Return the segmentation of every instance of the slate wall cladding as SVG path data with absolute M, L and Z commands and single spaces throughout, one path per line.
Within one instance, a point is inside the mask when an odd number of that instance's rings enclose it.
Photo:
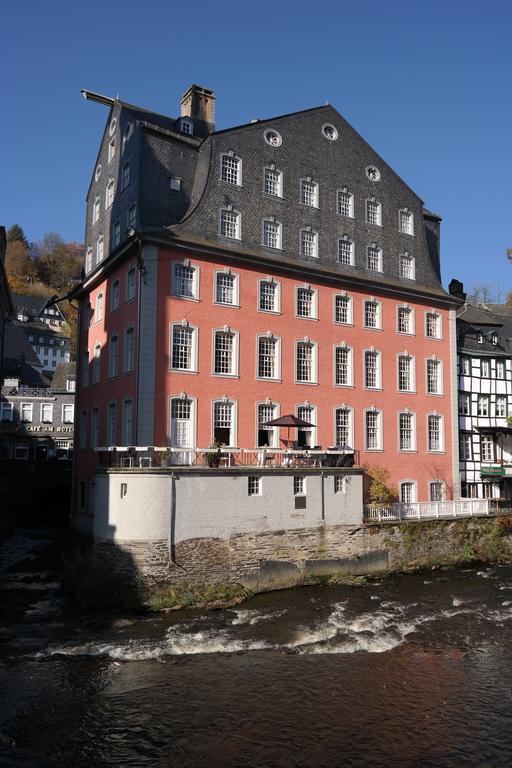
M 283 254 L 294 257 L 305 266 L 327 265 L 340 275 L 360 273 L 378 283 L 387 277 L 397 280 L 399 273 L 399 254 L 406 250 L 416 258 L 416 281 L 401 280 L 405 289 L 412 286 L 439 286 L 438 265 L 432 262 L 426 240 L 422 201 L 332 107 L 323 107 L 214 134 L 207 139 L 200 150 L 200 155 L 212 151 L 208 179 L 202 197 L 198 188 L 193 191 L 198 204 L 185 221 L 174 228 L 181 238 L 186 238 L 187 231 L 202 236 L 206 232 L 209 239 L 235 251 L 240 246 L 259 249 L 275 257 L 276 251 L 261 247 L 262 220 L 273 215 L 282 223 Z M 241 213 L 241 242 L 219 237 L 219 210 L 229 204 Z M 220 181 L 220 155 L 231 151 L 242 160 L 242 185 L 238 186 Z M 319 259 L 299 257 L 299 230 L 305 226 L 310 226 L 319 232 Z M 263 193 L 263 168 L 273 162 L 283 174 L 283 198 L 271 197 Z M 299 201 L 299 180 L 309 176 L 319 184 L 319 209 L 302 205 Z M 345 234 L 355 241 L 355 268 L 336 263 L 336 239 Z M 336 191 L 345 186 L 355 195 L 354 219 L 336 214 Z M 375 241 L 383 251 L 383 274 L 366 270 L 366 246 Z M 382 227 L 365 223 L 365 200 L 373 195 L 382 205 Z M 399 234 L 399 210 L 405 206 L 414 214 L 415 236 Z M 282 145 L 276 149 L 264 142 L 263 133 L 266 128 L 277 129 L 282 137 Z M 327 122 L 336 126 L 339 135 L 337 141 L 329 141 L 322 134 L 322 125 Z M 377 165 L 382 178 L 376 184 L 367 178 L 365 170 L 370 165 Z

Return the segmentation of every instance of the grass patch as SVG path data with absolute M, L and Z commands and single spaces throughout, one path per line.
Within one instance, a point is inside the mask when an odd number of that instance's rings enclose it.
M 237 583 L 217 583 L 201 585 L 183 585 L 161 584 L 153 586 L 147 586 L 144 603 L 147 610 L 152 611 L 173 610 L 183 608 L 198 607 L 227 607 L 238 604 L 252 597 L 252 592 Z

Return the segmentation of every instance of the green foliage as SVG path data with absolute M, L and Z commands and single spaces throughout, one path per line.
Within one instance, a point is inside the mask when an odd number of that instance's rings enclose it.
M 380 467 L 369 467 L 364 467 L 366 479 L 365 486 L 365 503 L 376 504 L 388 504 L 398 501 L 398 496 L 397 491 L 390 483 L 390 474 L 388 470 Z
M 239 604 L 252 596 L 251 592 L 238 583 L 222 583 L 218 583 L 192 586 L 180 584 L 162 584 L 154 586 L 147 586 L 144 602 L 145 609 L 152 611 L 156 611 L 194 607 L 226 607 Z
M 25 247 L 28 251 L 29 244 L 27 239 L 23 230 L 19 224 L 14 224 L 6 231 L 6 237 L 7 243 L 16 242 L 21 242 Z

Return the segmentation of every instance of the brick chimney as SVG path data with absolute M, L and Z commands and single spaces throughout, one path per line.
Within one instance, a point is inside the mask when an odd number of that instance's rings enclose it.
M 192 84 L 181 98 L 181 117 L 188 117 L 194 122 L 194 135 L 199 136 L 206 136 L 215 130 L 215 96 L 214 92 L 196 84 Z

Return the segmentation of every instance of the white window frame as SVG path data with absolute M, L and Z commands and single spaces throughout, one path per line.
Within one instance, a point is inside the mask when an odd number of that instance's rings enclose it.
M 416 374 L 415 357 L 406 350 L 397 354 L 396 359 L 397 392 L 402 393 L 416 393 Z M 400 365 L 401 359 L 407 359 L 409 362 L 409 377 L 410 387 L 405 389 L 400 387 Z
M 444 417 L 436 412 L 428 413 L 426 417 L 426 431 L 427 453 L 444 453 L 445 448 L 444 423 Z M 438 419 L 439 427 L 439 448 L 431 448 L 431 436 L 429 427 L 431 418 L 435 418 Z
M 262 496 L 262 480 L 261 476 L 253 475 L 249 475 L 247 479 L 248 483 L 248 488 L 247 493 L 249 497 Z
M 193 135 L 193 121 L 188 118 L 186 118 L 182 117 L 181 119 L 180 117 L 180 130 L 187 135 Z
M 477 416 L 479 417 L 486 418 L 490 417 L 490 395 L 485 393 L 480 393 L 477 397 Z
M 241 240 L 241 213 L 229 207 L 230 208 L 221 208 L 219 212 L 219 236 L 230 240 L 234 240 L 238 241 Z M 227 226 L 235 228 L 233 230 L 234 234 L 227 234 Z M 233 221 L 227 222 L 227 216 L 235 218 Z
M 430 309 L 425 312 L 425 337 L 429 339 L 436 340 L 442 340 L 442 318 L 441 314 L 434 309 Z M 433 317 L 436 319 L 435 330 L 435 335 L 429 335 L 429 317 Z
M 107 210 L 113 205 L 115 193 L 115 180 L 111 177 L 108 181 L 105 191 L 105 210 Z
M 295 351 L 294 368 L 294 380 L 296 384 L 315 385 L 318 383 L 318 346 L 316 342 L 307 337 L 300 339 L 296 339 L 294 347 Z M 308 345 L 311 349 L 311 379 L 298 379 L 298 353 L 299 345 Z
M 40 423 L 53 423 L 53 403 L 40 403 Z M 44 418 L 44 411 L 49 409 L 50 414 L 49 418 Z
M 263 246 L 275 250 L 282 250 L 282 226 L 281 222 L 276 220 L 274 216 L 263 220 L 262 223 L 262 232 L 261 241 Z M 272 233 L 272 238 L 275 237 L 275 244 L 271 244 L 269 236 L 269 227 L 274 227 L 276 231 Z
M 95 322 L 97 323 L 103 321 L 104 311 L 104 296 L 101 290 L 96 297 L 96 301 Z
M 355 266 L 355 249 L 353 240 L 350 239 L 348 235 L 344 235 L 337 239 L 336 262 L 344 266 Z M 340 257 L 341 253 L 341 244 L 348 245 L 349 252 L 348 255 L 348 261 L 342 261 Z
M 134 424 L 134 418 L 133 399 L 129 396 L 124 398 L 122 405 L 122 420 L 121 427 L 122 433 L 121 440 L 123 446 L 130 446 L 134 444 L 134 436 L 133 432 Z M 129 423 L 130 427 L 128 431 L 127 413 L 128 409 L 129 404 L 130 418 Z
M 126 302 L 132 301 L 136 296 L 137 291 L 136 288 L 136 269 L 134 265 L 133 265 L 128 268 L 126 275 L 125 298 Z M 131 275 L 133 275 L 133 280 L 132 282 Z
M 383 414 L 381 410 L 372 407 L 364 409 L 363 414 L 364 412 L 364 450 L 368 452 L 375 452 L 383 450 Z M 376 444 L 370 447 L 368 437 L 368 414 L 375 414 L 376 418 Z
M 342 412 L 347 413 L 348 418 L 347 431 L 347 442 L 344 444 L 350 447 L 354 447 L 354 409 L 346 404 L 344 404 L 333 406 L 333 443 L 335 446 L 344 445 L 338 441 L 338 412 L 342 411 Z
M 197 373 L 198 369 L 198 328 L 189 324 L 186 320 L 179 322 L 170 322 L 170 335 L 169 339 L 170 343 L 169 360 L 169 370 L 181 373 Z M 190 349 L 190 367 L 185 368 L 174 365 L 174 330 L 177 328 L 181 328 L 190 331 L 191 344 Z
M 353 304 L 352 297 L 345 292 L 333 294 L 333 323 L 341 325 L 353 325 Z M 346 300 L 347 306 L 347 321 L 345 322 L 337 319 L 338 314 L 337 309 L 338 299 L 342 299 Z
M 498 359 L 497 361 L 496 359 L 496 378 L 499 380 L 505 380 L 506 376 L 506 365 L 504 360 L 502 360 Z
M 123 357 L 123 373 L 132 373 L 135 369 L 135 328 L 133 324 L 129 324 L 124 332 Z M 128 342 L 128 338 L 131 338 L 131 350 Z
M 473 461 L 473 455 L 472 436 L 470 432 L 459 432 L 459 458 L 461 462 Z
M 381 248 L 375 243 L 371 243 L 366 246 L 366 270 L 370 272 L 374 272 L 383 273 L 383 252 Z M 376 269 L 370 266 L 370 251 L 376 252 L 377 256 L 377 260 L 378 268 Z M 374 254 L 372 254 L 373 259 Z
M 416 418 L 416 414 L 408 409 L 404 409 L 397 414 L 397 444 L 399 453 L 409 453 L 417 451 L 417 441 Z M 402 447 L 402 441 L 401 426 L 402 416 L 410 417 L 411 442 L 410 447 Z
M 296 442 L 297 446 L 302 442 L 299 438 L 299 434 L 305 432 L 309 432 L 310 436 L 310 447 L 316 446 L 318 438 L 317 434 L 318 430 L 317 424 L 318 424 L 318 407 L 307 400 L 296 405 L 295 410 L 295 414 L 314 425 L 310 427 L 298 428 L 296 435 L 297 437 Z M 301 415 L 301 410 L 307 410 L 307 416 L 303 412 Z
M 370 390 L 382 390 L 382 356 L 381 352 L 373 347 L 362 350 L 363 358 L 363 388 Z M 367 355 L 370 354 L 375 355 L 376 364 L 375 373 L 375 378 L 376 384 L 373 386 L 367 384 Z
M 212 375 L 216 377 L 229 378 L 238 378 L 239 374 L 239 332 L 236 330 L 226 325 L 222 328 L 218 328 L 212 329 L 212 352 L 211 367 Z M 215 368 L 216 354 L 216 340 L 219 335 L 224 335 L 226 334 L 231 335 L 232 339 L 231 359 L 232 369 L 230 372 L 216 372 Z
M 197 398 L 181 392 L 169 396 L 168 401 L 168 421 L 167 419 L 168 429 L 167 444 L 172 447 L 176 447 L 183 448 L 184 452 L 188 448 L 194 448 L 197 444 Z M 189 418 L 190 422 L 190 445 L 186 446 L 177 446 L 173 440 L 173 401 L 187 401 L 190 406 L 190 414 Z
M 111 378 L 118 376 L 119 372 L 119 351 L 120 347 L 119 340 L 119 334 L 115 331 L 113 331 L 109 338 L 108 353 L 108 377 Z
M 425 390 L 427 395 L 432 396 L 444 396 L 443 373 L 443 361 L 436 357 L 427 357 L 425 363 Z M 436 378 L 437 382 L 437 391 L 430 391 L 429 382 L 429 363 L 437 363 L 437 374 Z
M 398 334 L 411 336 L 415 336 L 415 313 L 413 308 L 406 304 L 407 305 L 397 305 L 396 324 L 396 329 Z M 409 319 L 408 322 L 409 329 L 405 331 L 400 329 L 400 317 L 401 311 L 405 311 L 407 314 Z
M 92 223 L 93 225 L 99 220 L 100 216 L 100 206 L 101 204 L 99 195 L 96 195 L 93 202 L 92 211 Z
M 381 302 L 374 297 L 369 297 L 364 299 L 362 303 L 363 317 L 363 328 L 368 329 L 373 331 L 378 330 L 382 330 L 382 306 Z M 375 318 L 376 324 L 375 326 L 367 325 L 366 322 L 366 307 L 368 303 L 374 304 L 376 307 L 376 311 Z
M 349 218 L 354 218 L 354 194 L 349 191 L 347 187 L 343 187 L 336 191 L 336 213 L 341 216 Z M 341 210 L 341 195 L 345 195 L 349 197 L 348 206 L 349 211 L 350 212 L 346 213 Z
M 415 257 L 406 251 L 399 254 L 399 276 L 404 279 L 412 280 L 416 280 L 415 270 L 416 264 Z
M 319 208 L 319 184 L 310 177 L 300 178 L 300 186 L 299 203 L 307 207 Z M 313 202 L 307 202 L 310 198 Z M 310 189 L 306 188 L 310 185 Z
M 74 410 L 75 408 L 74 403 L 63 403 L 61 411 L 61 419 L 63 424 L 74 424 Z M 71 418 L 66 418 L 66 411 L 71 408 Z
M 471 393 L 464 391 L 459 391 L 458 398 L 458 414 L 461 416 L 471 416 Z
M 228 268 L 225 268 L 221 270 L 215 270 L 214 275 L 214 283 L 213 287 L 214 291 L 213 299 L 213 303 L 222 306 L 239 308 L 240 305 L 239 300 L 239 287 L 240 281 L 239 274 L 232 271 Z M 233 302 L 228 302 L 220 301 L 218 298 L 218 281 L 220 276 L 228 276 L 233 278 Z
M 215 444 L 215 406 L 217 403 L 231 406 L 230 442 L 226 444 L 226 447 L 233 448 L 237 447 L 238 433 L 238 403 L 235 399 L 224 397 L 226 398 L 219 398 L 212 400 L 211 411 L 211 424 L 212 428 L 211 437 L 211 444 Z
M 272 419 L 279 417 L 280 413 L 280 405 L 277 403 L 267 399 L 268 400 L 256 402 L 256 411 L 255 415 L 256 421 L 256 439 L 255 443 L 258 448 L 264 447 L 259 444 L 259 439 L 260 423 L 262 424 L 265 422 L 260 422 L 260 408 L 272 409 Z M 267 444 L 269 448 L 279 448 L 280 441 L 279 440 L 279 427 L 275 426 L 276 427 L 269 427 L 264 429 L 270 436 L 270 442 Z
M 506 418 L 507 414 L 507 396 L 504 394 L 497 394 L 496 397 L 495 407 L 496 413 L 496 418 Z
M 123 164 L 122 168 L 121 183 L 121 190 L 125 189 L 129 186 L 130 182 L 130 170 L 131 172 L 130 164 L 130 160 L 126 160 Z
M 495 443 L 492 434 L 484 432 L 480 434 L 480 456 L 481 462 L 486 463 L 491 463 L 495 462 L 496 450 Z
M 171 283 L 170 290 L 171 296 L 184 300 L 193 301 L 199 301 L 200 294 L 199 290 L 200 284 L 199 280 L 200 276 L 200 267 L 186 259 L 173 261 L 171 267 Z M 181 280 L 177 275 L 177 267 L 182 267 L 193 270 L 192 274 L 191 287 L 192 295 L 188 295 L 178 291 L 179 284 Z
M 116 154 L 116 138 L 114 135 L 110 140 L 108 146 L 108 163 L 111 163 L 114 158 Z
M 270 380 L 277 381 L 281 381 L 281 338 L 269 331 L 265 334 L 258 334 L 256 338 L 256 379 L 268 381 Z M 274 341 L 274 376 L 264 376 L 260 374 L 260 365 L 261 359 L 260 342 L 265 340 Z
M 417 500 L 417 481 L 410 479 L 399 480 L 399 499 L 400 503 L 404 504 L 415 503 Z M 402 490 L 403 486 L 407 486 L 411 491 L 409 500 L 404 499 L 404 495 Z
M 129 207 L 127 213 L 127 225 L 129 229 L 135 229 L 137 220 L 137 208 L 136 203 L 132 203 Z
M 491 363 L 490 359 L 486 358 L 481 358 L 480 362 L 481 374 L 481 378 L 490 378 L 491 372 Z
M 411 236 L 414 236 L 414 213 L 407 207 L 399 209 L 398 216 L 398 229 L 399 233 L 404 234 Z M 407 224 L 405 227 L 402 215 L 403 213 L 407 220 Z
M 297 319 L 314 320 L 318 320 L 318 290 L 309 284 L 295 285 L 295 316 Z M 311 306 L 311 315 L 305 315 L 299 314 L 299 291 L 304 291 L 309 293 L 311 297 L 310 308 Z
M 281 283 L 273 278 L 272 276 L 266 276 L 268 277 L 258 278 L 257 310 L 261 312 L 276 314 L 281 314 Z M 271 284 L 275 286 L 274 299 L 275 306 L 274 309 L 270 309 L 262 308 L 261 303 L 261 287 L 263 283 L 267 284 Z
M 365 200 L 365 223 L 371 226 L 382 226 L 382 204 L 374 197 L 370 197 Z M 370 216 L 370 206 L 376 206 L 375 211 L 375 221 L 371 221 L 374 217 L 373 212 Z
M 295 497 L 299 496 L 304 498 L 307 494 L 306 489 L 306 477 L 302 475 L 294 475 L 293 480 L 293 492 Z
M 117 405 L 116 401 L 110 401 L 107 406 L 106 440 L 106 446 L 117 446 Z
M 344 342 L 342 342 L 333 346 L 333 385 L 336 387 L 354 387 L 354 381 L 353 348 Z M 345 383 L 338 381 L 338 350 L 343 350 L 347 355 L 347 361 L 346 365 L 347 379 Z
M 85 269 L 86 273 L 88 273 L 92 270 L 93 264 L 93 250 L 91 246 L 88 246 L 86 252 L 85 265 Z
M 112 312 L 118 310 L 120 306 L 120 281 L 117 277 L 113 282 L 111 288 L 111 294 L 110 311 Z
M 219 177 L 221 181 L 232 185 L 242 186 L 242 159 L 232 152 L 221 153 L 220 160 L 220 175 Z M 227 177 L 232 176 L 234 180 Z
M 264 167 L 263 172 L 263 193 L 272 197 L 283 198 L 283 174 L 280 170 L 276 168 L 274 164 Z M 266 177 L 267 172 L 271 173 L 276 174 L 277 178 L 277 193 L 272 192 L 267 190 Z
M 430 480 L 428 483 L 428 497 L 430 502 L 443 501 L 446 499 L 446 483 L 442 480 Z M 439 487 L 441 499 L 433 498 L 433 487 Z
M 96 264 L 99 264 L 104 258 L 104 236 L 100 235 L 97 239 L 96 246 Z
M 308 226 L 309 227 L 301 227 L 299 235 L 299 255 L 308 258 L 318 258 L 318 233 L 313 228 Z M 308 243 L 308 248 L 305 247 L 306 243 L 303 236 L 307 234 L 312 236 L 312 241 Z M 310 254 L 305 251 L 309 249 L 310 244 L 312 246 Z

